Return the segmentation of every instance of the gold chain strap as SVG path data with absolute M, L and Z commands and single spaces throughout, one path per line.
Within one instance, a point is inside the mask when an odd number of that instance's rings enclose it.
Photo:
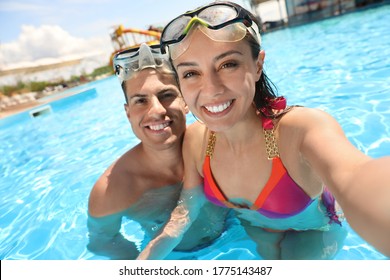
M 210 134 L 208 141 L 208 144 L 206 150 L 206 155 L 210 157 L 211 158 L 213 154 L 214 146 L 215 146 L 216 138 L 215 132 L 211 131 Z
M 276 157 L 279 157 L 279 153 L 278 148 L 276 141 L 276 139 L 274 133 L 274 128 L 270 129 L 263 129 L 265 136 L 266 151 L 267 153 L 268 159 L 271 160 Z
M 279 152 L 274 132 L 274 129 L 264 129 L 265 140 L 267 156 L 269 160 L 271 160 L 276 157 L 280 157 Z M 215 132 L 210 132 L 210 134 L 206 150 L 206 155 L 210 157 L 212 157 L 216 140 L 216 136 Z

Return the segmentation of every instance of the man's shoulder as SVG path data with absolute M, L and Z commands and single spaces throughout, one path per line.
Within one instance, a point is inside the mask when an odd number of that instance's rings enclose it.
M 129 151 L 124 154 L 108 167 L 95 183 L 90 193 L 89 199 L 88 210 L 90 215 L 98 217 L 120 211 L 130 206 L 133 194 L 132 188 L 136 183 L 135 172 L 132 172 L 132 169 L 130 165 L 131 161 L 135 161 L 131 157 L 131 151 Z

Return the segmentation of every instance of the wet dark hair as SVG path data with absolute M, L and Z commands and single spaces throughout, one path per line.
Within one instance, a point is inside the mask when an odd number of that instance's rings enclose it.
M 258 110 L 269 107 L 269 99 L 273 99 L 277 97 L 277 91 L 276 87 L 270 80 L 267 76 L 263 67 L 260 79 L 256 83 L 255 88 L 255 92 L 254 101 L 255 105 Z M 253 59 L 257 59 L 261 48 L 259 44 L 252 35 L 248 32 L 244 39 L 248 42 L 250 46 Z M 248 13 L 251 18 L 256 24 L 260 28 L 261 25 L 257 19 L 252 13 L 245 9 Z M 261 30 L 258 30 L 260 34 Z

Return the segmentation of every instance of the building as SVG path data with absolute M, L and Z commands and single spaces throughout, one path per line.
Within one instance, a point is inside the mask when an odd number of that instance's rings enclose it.
M 335 16 L 377 4 L 386 4 L 390 3 L 390 0 L 249 0 L 252 9 L 260 19 L 263 25 L 262 29 L 265 31 L 286 26 L 292 26 L 305 23 L 323 19 Z

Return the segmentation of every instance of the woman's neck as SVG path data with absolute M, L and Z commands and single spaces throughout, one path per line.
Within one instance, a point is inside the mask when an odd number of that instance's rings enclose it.
M 263 133 L 260 116 L 257 115 L 256 110 L 251 108 L 243 119 L 230 128 L 223 131 L 216 132 L 217 140 L 219 142 L 230 149 L 235 150 L 239 150 L 243 149 L 251 143 L 254 142 L 258 143 L 258 139 L 262 139 L 261 135 Z

